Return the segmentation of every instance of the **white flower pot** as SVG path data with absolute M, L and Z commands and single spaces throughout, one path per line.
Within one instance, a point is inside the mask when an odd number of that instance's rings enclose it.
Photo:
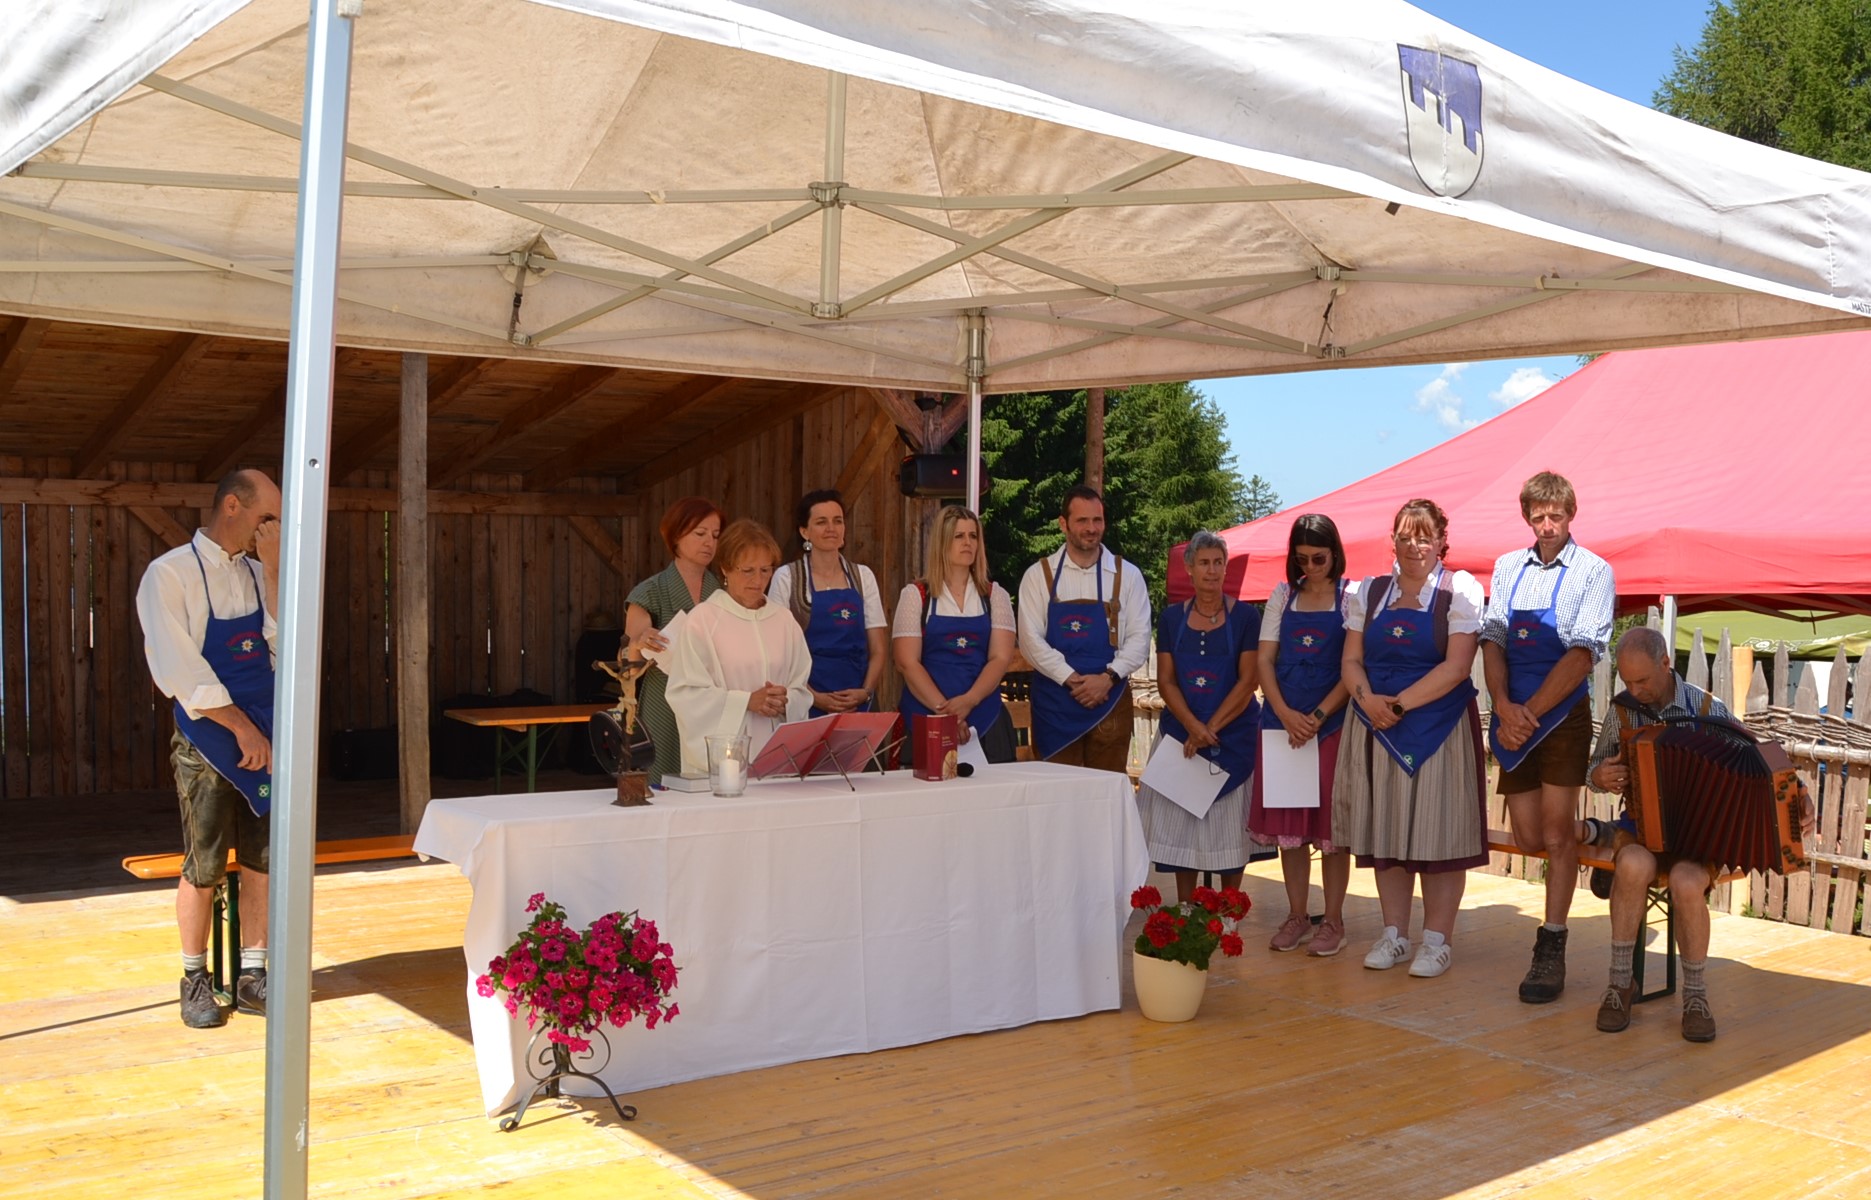
M 1206 990 L 1208 972 L 1188 965 L 1149 957 L 1133 950 L 1133 981 L 1140 1009 L 1147 1019 L 1168 1023 L 1188 1021 L 1196 1015 Z

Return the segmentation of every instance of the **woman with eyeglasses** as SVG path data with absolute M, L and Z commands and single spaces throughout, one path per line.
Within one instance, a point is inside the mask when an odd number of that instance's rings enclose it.
M 685 628 L 674 641 L 666 698 L 680 728 L 681 764 L 684 774 L 707 774 L 706 737 L 749 734 L 755 756 L 782 722 L 804 719 L 812 699 L 808 684 L 812 659 L 800 627 L 788 609 L 770 602 L 766 593 L 781 552 L 771 533 L 757 522 L 743 519 L 731 523 L 721 535 L 716 562 L 724 586 L 692 611 Z
M 1469 869 L 1487 863 L 1483 746 L 1471 673 L 1484 605 L 1482 588 L 1469 573 L 1446 568 L 1448 518 L 1432 500 L 1414 498 L 1401 507 L 1393 522 L 1395 565 L 1391 574 L 1365 579 L 1348 600 L 1342 673 L 1357 719 L 1341 742 L 1333 790 L 1333 840 L 1374 870 L 1385 928 L 1363 961 L 1368 969 L 1388 969 L 1411 958 L 1409 923 L 1416 880 L 1422 879 L 1424 937 L 1409 969 L 1411 977 L 1438 977 L 1450 967 L 1453 930 Z
M 1260 615 L 1256 607 L 1223 595 L 1229 550 L 1220 535 L 1201 529 L 1185 545 L 1184 554 L 1194 592 L 1190 601 L 1166 606 L 1159 619 L 1157 685 L 1164 707 L 1159 722 L 1159 743 L 1169 738 L 1181 743 L 1183 756 L 1206 759 L 1216 788 L 1215 799 L 1200 817 L 1148 785 L 1140 785 L 1137 797 L 1148 846 L 1157 870 L 1176 875 L 1179 900 L 1189 900 L 1201 871 L 1219 871 L 1223 887 L 1239 887 L 1249 855 L 1244 821 L 1248 782 L 1254 772 L 1259 736 L 1259 703 L 1255 696 Z
M 1255 773 L 1247 823 L 1250 839 L 1255 845 L 1278 846 L 1290 912 L 1268 943 L 1275 952 L 1291 952 L 1309 937 L 1308 954 L 1321 957 L 1336 955 L 1343 947 L 1343 907 L 1350 871 L 1349 854 L 1333 840 L 1331 797 L 1348 692 L 1341 678 L 1345 630 L 1345 555 L 1339 532 L 1329 516 L 1310 512 L 1295 519 L 1289 533 L 1284 582 L 1274 585 L 1261 620 L 1258 651 L 1258 674 L 1264 699 L 1260 730 L 1281 734 L 1292 749 L 1316 748 L 1317 780 L 1302 796 L 1276 797 L 1294 806 L 1267 806 L 1264 769 Z M 1314 846 L 1320 853 L 1325 915 L 1315 930 L 1309 917 L 1310 853 Z

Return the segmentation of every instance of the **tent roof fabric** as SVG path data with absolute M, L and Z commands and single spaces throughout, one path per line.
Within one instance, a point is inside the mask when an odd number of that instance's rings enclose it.
M 1722 607 L 1871 613 L 1871 481 L 1859 437 L 1871 391 L 1871 332 L 1628 352 L 1603 356 L 1534 398 L 1412 459 L 1336 491 L 1223 533 L 1232 555 L 1251 554 L 1238 595 L 1258 601 L 1282 577 L 1291 520 L 1302 511 L 1330 515 L 1345 542 L 1351 579 L 1391 568 L 1389 535 L 1395 511 L 1413 496 L 1434 499 L 1449 516 L 1449 563 L 1487 581 L 1496 557 L 1533 541 L 1517 505 L 1522 482 L 1544 469 L 1567 476 L 1579 498 L 1572 536 L 1613 564 L 1622 608 L 1634 608 L 1673 593 L 1683 613 Z M 1170 595 L 1190 594 L 1179 550 L 1170 556 Z
M 339 339 L 344 345 L 938 390 L 966 387 L 968 313 L 986 320 L 989 392 L 1695 342 L 1860 327 L 1871 317 L 1871 176 L 1722 137 L 1560 77 L 1396 0 L 1286 6 L 1197 0 L 639 0 L 403 0 L 364 4 L 356 25 Z M 0 207 L 0 313 L 281 339 L 287 323 L 306 22 L 305 0 L 28 0 L 0 72 Z

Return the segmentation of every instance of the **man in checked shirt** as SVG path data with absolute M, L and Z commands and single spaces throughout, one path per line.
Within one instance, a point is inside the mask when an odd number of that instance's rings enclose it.
M 1589 686 L 1593 666 L 1607 651 L 1615 611 L 1615 583 L 1610 565 L 1571 539 L 1570 524 L 1577 511 L 1575 492 L 1564 476 L 1542 471 L 1526 481 L 1519 496 L 1522 515 L 1535 537 L 1534 545 L 1502 555 L 1495 565 L 1481 632 L 1484 671 L 1492 700 L 1490 746 L 1501 767 L 1498 789 L 1506 798 L 1515 840 L 1524 850 L 1548 855 L 1544 921 L 1536 934 L 1531 967 L 1518 989 L 1523 1003 L 1548 1003 L 1558 998 L 1564 987 L 1567 919 L 1577 880 L 1578 847 L 1597 832 L 1578 817 L 1593 734 Z

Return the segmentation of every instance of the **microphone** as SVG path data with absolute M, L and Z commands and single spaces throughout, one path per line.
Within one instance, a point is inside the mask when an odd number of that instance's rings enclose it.
M 957 763 L 956 771 L 957 777 L 964 778 L 970 777 L 974 774 L 975 768 L 972 763 Z

